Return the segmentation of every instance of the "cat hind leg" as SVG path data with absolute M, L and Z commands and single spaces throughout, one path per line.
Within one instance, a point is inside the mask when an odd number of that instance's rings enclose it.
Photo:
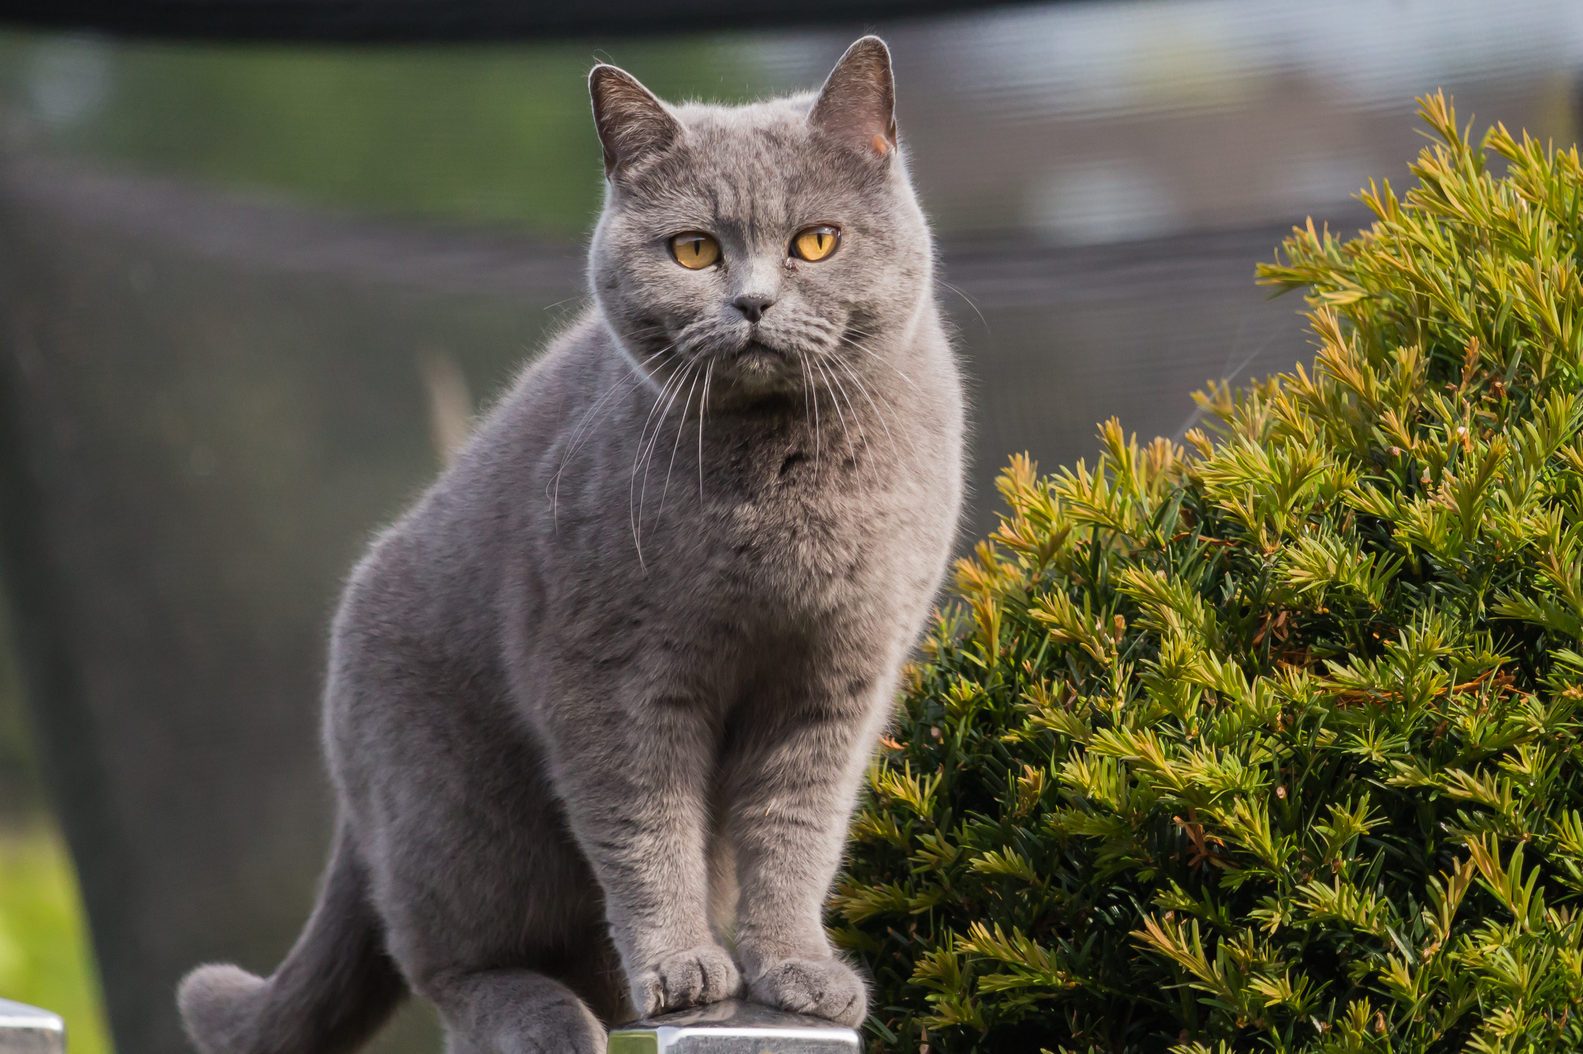
M 439 1009 L 447 1031 L 447 1054 L 605 1054 L 606 1030 L 594 1013 L 572 989 L 552 978 L 526 969 L 500 969 L 455 974 L 429 979 L 426 993 Z

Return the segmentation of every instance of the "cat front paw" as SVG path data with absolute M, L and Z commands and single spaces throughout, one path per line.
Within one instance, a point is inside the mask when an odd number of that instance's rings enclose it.
M 824 959 L 788 959 L 771 963 L 749 983 L 749 995 L 754 1001 L 790 1012 L 809 1015 L 851 1026 L 858 1026 L 866 1018 L 867 992 L 863 980 L 853 969 L 836 958 Z
M 631 983 L 634 1006 L 643 1017 L 721 1001 L 739 995 L 742 985 L 740 973 L 729 952 L 717 945 L 703 945 L 667 955 L 634 976 Z

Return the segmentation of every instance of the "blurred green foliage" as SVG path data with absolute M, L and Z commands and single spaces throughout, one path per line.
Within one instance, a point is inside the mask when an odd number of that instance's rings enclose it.
M 749 78 L 743 48 L 703 42 L 626 42 L 615 55 L 557 44 L 531 46 L 380 49 L 236 46 L 207 47 L 0 35 L 0 98 L 24 99 L 33 127 L 51 150 L 116 161 L 119 165 L 349 210 L 526 225 L 546 234 L 581 237 L 598 209 L 600 157 L 584 86 L 592 62 L 606 58 L 628 65 L 657 92 L 673 100 L 700 94 L 729 102 L 763 86 L 763 74 Z
M 38 1006 L 60 1013 L 67 1022 L 70 1054 L 105 1054 L 110 1050 L 101 997 L 72 864 L 63 841 L 52 826 L 39 820 L 14 827 L 0 828 L 0 996 Z
M 4 594 L 0 590 L 0 997 L 43 1007 L 62 1015 L 67 1023 L 71 1054 L 106 1054 L 111 1050 L 100 989 L 72 860 L 61 837 L 45 811 L 28 726 L 23 710 L 14 653 L 8 631 Z

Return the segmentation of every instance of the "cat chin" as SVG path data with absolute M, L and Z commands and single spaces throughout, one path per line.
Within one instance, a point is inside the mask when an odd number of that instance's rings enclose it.
M 804 380 L 791 359 L 780 353 L 767 350 L 755 350 L 736 354 L 727 359 L 717 360 L 714 371 L 715 389 L 726 388 L 721 394 L 728 401 L 752 401 L 785 397 L 794 395 L 800 398 Z
M 715 375 L 728 377 L 734 387 L 749 391 L 785 390 L 795 384 L 799 376 L 793 357 L 778 349 L 757 341 L 749 341 L 736 350 L 716 357 Z
M 752 360 L 739 359 L 733 363 L 730 372 L 730 384 L 738 393 L 749 396 L 773 395 L 784 394 L 798 388 L 799 379 L 785 370 L 783 362 L 756 355 Z

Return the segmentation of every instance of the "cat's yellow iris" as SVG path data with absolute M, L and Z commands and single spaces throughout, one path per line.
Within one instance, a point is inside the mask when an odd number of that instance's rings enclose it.
M 809 262 L 817 262 L 828 258 L 837 248 L 840 238 L 840 229 L 830 225 L 818 225 L 806 228 L 795 235 L 792 242 L 792 250 L 795 256 Z
M 685 268 L 697 270 L 709 267 L 720 259 L 720 247 L 718 242 L 710 235 L 699 232 L 684 232 L 671 237 L 669 243 L 672 254 L 676 261 Z

